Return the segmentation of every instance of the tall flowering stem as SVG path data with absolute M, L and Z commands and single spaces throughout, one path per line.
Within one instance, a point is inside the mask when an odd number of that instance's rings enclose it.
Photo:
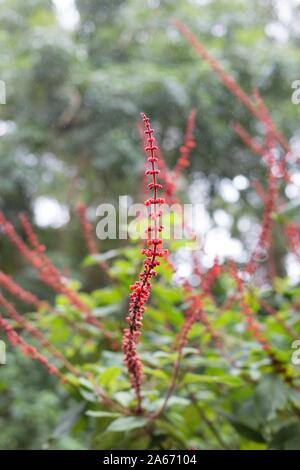
M 221 269 L 216 259 L 214 265 L 214 266 L 206 275 L 205 286 L 201 294 L 195 293 L 188 280 L 185 281 L 183 285 L 183 290 L 188 307 L 183 325 L 179 335 L 177 336 L 176 341 L 177 357 L 173 369 L 171 382 L 167 390 L 166 395 L 161 406 L 155 411 L 151 418 L 154 418 L 160 415 L 166 407 L 176 387 L 183 355 L 183 351 L 188 342 L 188 335 L 194 324 L 198 321 L 203 324 L 206 331 L 210 336 L 214 342 L 216 346 L 232 366 L 234 364 L 232 359 L 226 352 L 220 336 L 219 332 L 214 329 L 210 321 L 208 316 L 204 310 L 203 301 L 221 272 Z
M 59 350 L 47 339 L 43 333 L 18 313 L 13 304 L 9 303 L 0 293 L 0 306 L 1 304 L 11 319 L 18 323 L 18 325 L 31 335 L 30 336 L 38 341 L 42 348 L 47 349 L 51 356 L 60 362 L 66 369 L 77 377 L 86 376 L 91 381 L 95 388 L 96 395 L 106 404 L 110 405 L 114 408 L 119 409 L 118 405 L 114 401 L 110 399 L 101 387 L 97 384 L 92 375 L 83 373 L 71 364 Z M 37 360 L 47 367 L 48 371 L 58 377 L 64 382 L 69 378 L 64 375 L 41 354 L 32 346 L 26 343 L 15 331 L 10 324 L 5 325 L 6 320 L 2 319 L 2 323 L 0 318 L 0 329 L 2 328 L 8 335 L 9 339 L 13 346 L 20 345 L 22 352 L 25 356 L 29 354 L 32 358 Z
M 257 242 L 251 254 L 245 269 L 250 275 L 254 274 L 258 268 L 260 262 L 266 255 L 272 244 L 272 214 L 276 207 L 276 199 L 278 192 L 278 179 L 282 176 L 288 177 L 285 167 L 285 158 L 279 163 L 275 157 L 275 149 L 276 137 L 274 128 L 271 124 L 272 122 L 266 107 L 257 100 L 259 107 L 259 114 L 261 122 L 263 122 L 265 131 L 265 139 L 264 146 L 260 146 L 255 141 L 241 125 L 237 123 L 234 126 L 235 131 L 237 132 L 243 142 L 255 153 L 261 156 L 263 161 L 266 165 L 268 177 L 268 186 L 266 191 L 258 182 L 254 182 L 254 186 L 262 200 L 264 204 L 264 209 L 260 234 Z M 271 259 L 269 255 L 270 278 L 273 278 L 274 267 Z
M 64 367 L 76 376 L 80 376 L 80 372 L 73 366 L 55 346 L 51 344 L 41 331 L 36 328 L 21 315 L 17 312 L 13 305 L 9 302 L 0 294 L 0 303 L 5 309 L 8 315 L 22 327 L 26 331 L 34 338 L 39 342 L 41 346 L 49 350 L 50 353 L 63 364 Z
M 264 155 L 266 149 L 255 140 L 246 130 L 239 122 L 237 122 L 233 124 L 233 128 L 234 130 L 239 136 L 242 141 L 246 146 L 250 148 L 253 153 L 259 155 Z
M 271 362 L 272 366 L 276 373 L 282 376 L 283 380 L 287 383 L 290 384 L 292 380 L 286 367 L 284 363 L 280 360 L 279 360 L 270 343 L 264 335 L 260 324 L 255 318 L 254 313 L 247 303 L 245 293 L 246 295 L 244 282 L 240 276 L 236 265 L 233 261 L 230 264 L 230 272 L 232 277 L 235 282 L 239 296 L 239 305 L 241 312 L 245 319 L 248 332 L 256 339 L 268 356 Z
M 63 312 L 60 311 L 53 308 L 47 301 L 39 299 L 36 295 L 25 289 L 15 282 L 11 277 L 0 271 L 0 285 L 7 291 L 15 297 L 19 299 L 23 302 L 27 304 L 32 305 L 38 310 L 46 310 L 60 317 L 74 330 L 84 334 L 85 336 L 88 332 L 82 325 L 77 323 L 71 319 L 65 316 Z
M 96 242 L 93 236 L 93 225 L 88 221 L 87 214 L 87 206 L 83 203 L 79 203 L 77 207 L 77 211 L 79 218 L 80 224 L 85 241 L 89 255 L 94 255 L 98 253 Z M 98 264 L 103 271 L 107 272 L 109 267 L 105 261 L 99 261 Z
M 173 176 L 174 171 L 170 170 L 167 165 L 162 151 L 160 148 L 157 148 L 156 154 L 158 158 L 157 165 L 160 172 L 160 180 L 163 186 L 164 190 L 164 194 L 167 204 L 174 197 L 174 193 L 177 185 Z M 148 146 L 147 136 L 144 131 L 144 125 L 140 121 L 137 125 L 137 127 L 141 137 L 141 142 L 143 150 Z M 147 193 L 147 180 L 148 176 L 144 171 L 141 181 L 141 193 L 144 197 Z
M 263 203 L 266 203 L 268 199 L 268 195 L 267 192 L 260 182 L 256 179 L 253 179 L 251 184 L 254 189 L 256 193 L 260 198 Z
M 15 283 L 11 277 L 0 271 L 0 285 L 3 287 L 14 296 L 18 298 L 25 303 L 30 304 L 34 306 L 38 309 L 43 306 L 47 304 L 38 299 L 38 297 L 30 292 L 24 289 L 19 285 Z
M 272 242 L 272 214 L 275 209 L 276 196 L 278 191 L 276 177 L 270 168 L 268 179 L 268 189 L 264 203 L 264 209 L 263 213 L 261 229 L 259 237 L 257 242 L 251 254 L 245 269 L 250 275 L 254 274 L 258 268 L 260 260 L 263 260 L 267 253 L 267 251 L 270 247 Z
M 285 233 L 287 238 L 288 244 L 291 251 L 296 257 L 299 262 L 300 262 L 300 227 L 294 222 L 289 222 L 286 227 L 285 229 Z
M 206 297 L 212 298 L 211 289 L 217 279 L 221 273 L 221 268 L 216 258 L 211 269 L 206 272 L 201 279 L 201 284 L 202 292 L 199 294 L 194 292 L 190 284 L 187 282 L 183 285 L 188 307 L 185 321 L 179 340 L 179 351 L 187 344 L 188 334 L 194 323 L 198 321 L 203 324 L 205 329 L 215 343 L 217 349 L 231 362 L 231 358 L 227 355 L 219 332 L 214 329 L 206 312 L 204 311 L 203 302 Z
M 236 96 L 241 103 L 246 107 L 255 118 L 262 122 L 262 115 L 261 111 L 264 104 L 256 92 L 254 94 L 254 100 L 252 100 L 231 75 L 225 71 L 219 62 L 211 56 L 204 46 L 181 21 L 174 19 L 173 22 L 174 25 L 188 41 L 199 55 L 208 63 L 210 67 L 216 74 L 231 93 Z M 264 115 L 268 120 L 268 126 L 272 129 L 272 133 L 276 136 L 276 139 L 287 152 L 290 152 L 290 147 L 284 136 L 280 133 L 275 124 L 271 119 L 269 115 L 267 116 L 265 112 Z M 265 106 L 264 111 L 267 110 Z
M 141 253 L 146 256 L 144 263 L 144 268 L 139 277 L 139 280 L 130 286 L 131 293 L 130 298 L 129 313 L 126 319 L 128 324 L 128 328 L 124 329 L 123 340 L 123 351 L 125 358 L 124 360 L 130 376 L 132 386 L 135 392 L 137 403 L 136 413 L 141 413 L 142 411 L 141 381 L 142 383 L 142 364 L 137 351 L 137 346 L 141 333 L 143 315 L 145 310 L 145 305 L 149 299 L 151 288 L 151 278 L 157 275 L 155 268 L 161 264 L 158 259 L 166 255 L 168 251 L 163 249 L 160 235 L 163 229 L 162 225 L 158 224 L 162 213 L 159 206 L 165 202 L 164 198 L 158 197 L 158 191 L 162 189 L 162 185 L 158 182 L 157 177 L 160 172 L 158 168 L 158 148 L 155 144 L 154 131 L 151 127 L 148 117 L 143 113 L 141 115 L 143 121 L 147 143 L 145 150 L 147 157 L 147 165 L 145 174 L 151 178 L 148 184 L 148 190 L 152 192 L 152 197 L 148 199 L 144 202 L 145 206 L 149 208 L 149 224 L 146 230 L 147 234 L 147 248 L 142 249 Z
M 286 332 L 288 334 L 294 339 L 297 340 L 298 338 L 298 334 L 294 331 L 292 327 L 283 320 L 278 312 L 265 300 L 257 297 L 257 299 L 259 302 L 261 306 L 269 315 L 274 317 L 275 319 L 281 326 Z
M 255 316 L 245 299 L 245 289 L 244 282 L 242 279 L 235 263 L 231 261 L 230 266 L 230 270 L 232 278 L 236 285 L 237 291 L 239 295 L 239 306 L 244 317 L 246 322 L 248 332 L 259 342 L 263 350 L 267 352 L 271 352 L 271 346 L 267 338 L 265 338 L 261 330 L 261 326 L 255 318 Z
M 77 212 L 78 214 L 81 227 L 84 237 L 89 254 L 93 255 L 97 253 L 98 252 L 97 247 L 95 241 L 93 237 L 93 229 L 92 224 L 88 221 L 87 216 L 87 208 L 85 204 L 83 203 L 79 203 L 77 207 Z
M 182 170 L 189 166 L 190 163 L 189 160 L 191 152 L 196 146 L 193 133 L 194 132 L 196 117 L 196 111 L 194 108 L 190 113 L 188 117 L 185 135 L 184 140 L 184 144 L 180 147 L 179 152 L 179 157 L 176 163 L 173 173 L 176 179 L 179 177 Z
M 81 300 L 78 294 L 71 289 L 63 282 L 62 277 L 59 271 L 54 265 L 50 259 L 45 253 L 46 248 L 39 241 L 27 217 L 23 214 L 20 215 L 20 220 L 29 241 L 33 249 L 29 249 L 16 232 L 14 226 L 6 220 L 4 214 L 0 212 L 0 225 L 2 226 L 4 233 L 10 240 L 22 255 L 32 266 L 38 270 L 41 281 L 52 288 L 57 294 L 65 295 L 76 308 L 83 313 L 86 322 L 93 325 L 97 328 L 102 331 L 104 336 L 111 340 L 113 336 L 108 332 L 104 331 L 104 327 L 93 315 L 91 310 L 86 303 Z
M 14 227 L 11 223 L 7 221 L 3 213 L 0 211 L 0 225 L 2 228 L 4 233 L 7 237 L 13 244 L 21 255 L 36 269 L 41 269 L 42 263 L 39 257 L 35 252 L 31 251 L 19 236 L 16 232 Z
M 13 347 L 19 347 L 21 351 L 24 356 L 30 356 L 34 360 L 39 362 L 47 369 L 50 374 L 58 377 L 62 382 L 66 382 L 66 378 L 46 357 L 39 353 L 35 347 L 28 344 L 14 329 L 7 320 L 5 320 L 0 314 L 0 329 L 2 329 L 6 335 L 9 342 L 11 343 Z
M 278 141 L 281 145 L 287 152 L 289 155 L 291 150 L 289 144 L 284 136 L 280 133 L 271 117 L 268 109 L 265 103 L 258 90 L 259 89 L 254 89 L 253 94 L 252 94 L 258 110 L 258 118 L 264 125 L 268 130 L 267 137 L 269 133 L 271 140 L 273 136 L 273 138 Z M 267 147 L 269 142 L 266 141 Z
M 179 203 L 175 196 L 175 192 L 177 188 L 179 178 L 183 170 L 190 165 L 190 158 L 192 150 L 196 147 L 196 145 L 193 134 L 195 126 L 196 116 L 196 111 L 194 108 L 189 114 L 187 121 L 186 132 L 185 131 L 184 141 L 179 150 L 179 157 L 173 170 L 169 172 L 163 167 L 162 170 L 161 180 L 164 186 L 164 191 L 167 203 L 172 204 Z
M 254 274 L 259 265 L 259 261 L 265 257 L 269 248 L 268 263 L 270 279 L 273 279 L 276 274 L 276 270 L 271 250 L 272 240 L 272 214 L 276 208 L 276 200 L 279 189 L 279 179 L 283 177 L 286 182 L 290 182 L 290 176 L 286 167 L 287 160 L 289 153 L 287 152 L 279 161 L 276 157 L 275 147 L 276 139 L 276 130 L 266 107 L 257 91 L 254 95 L 258 104 L 261 118 L 259 119 L 264 123 L 265 137 L 264 146 L 260 146 L 239 123 L 235 123 L 234 128 L 244 143 L 255 153 L 261 156 L 266 166 L 268 175 L 268 185 L 266 190 L 256 181 L 252 182 L 257 193 L 261 198 L 264 204 L 264 208 L 260 236 L 247 264 L 246 271 L 250 274 Z

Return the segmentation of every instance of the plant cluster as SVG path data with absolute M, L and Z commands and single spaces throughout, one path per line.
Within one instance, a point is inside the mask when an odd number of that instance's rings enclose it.
M 83 291 L 78 283 L 66 277 L 52 262 L 25 214 L 19 215 L 23 233 L 19 235 L 4 214 L 0 215 L 1 232 L 36 272 L 38 279 L 55 293 L 55 303 L 51 304 L 28 291 L 8 275 L 0 271 L 1 304 L 0 327 L 10 343 L 25 355 L 42 364 L 49 373 L 57 377 L 68 392 L 84 405 L 77 419 L 77 429 L 93 428 L 93 447 L 102 449 L 127 448 L 167 449 L 174 448 L 300 448 L 300 388 L 299 371 L 292 361 L 292 344 L 300 335 L 299 309 L 300 289 L 277 275 L 272 258 L 274 224 L 280 225 L 282 235 L 291 254 L 299 260 L 300 246 L 300 227 L 285 211 L 284 190 L 298 161 L 285 138 L 276 127 L 264 102 L 256 89 L 250 97 L 207 51 L 197 38 L 177 19 L 174 24 L 230 91 L 260 124 L 263 131 L 263 142 L 256 141 L 238 122 L 233 127 L 241 139 L 258 157 L 265 170 L 266 184 L 253 181 L 263 205 L 260 233 L 246 263 L 238 264 L 230 259 L 222 261 L 215 259 L 209 269 L 202 264 L 203 251 L 194 240 L 185 243 L 191 245 L 192 276 L 180 277 L 176 253 L 184 243 L 164 238 L 164 216 L 161 206 L 166 202 L 179 202 L 178 184 L 196 146 L 193 134 L 196 123 L 196 109 L 189 114 L 184 142 L 175 167 L 170 171 L 157 144 L 148 117 L 142 113 L 143 141 L 146 158 L 143 182 L 150 195 L 144 203 L 148 209 L 147 238 L 142 249 L 134 245 L 107 253 L 99 253 L 85 204 L 78 206 L 79 221 L 88 252 L 84 267 L 93 265 L 106 274 L 107 286 L 88 293 Z M 24 315 L 18 312 L 14 299 L 29 307 Z

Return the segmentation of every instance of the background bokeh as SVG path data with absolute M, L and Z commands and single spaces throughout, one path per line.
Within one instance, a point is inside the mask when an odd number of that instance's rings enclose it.
M 259 89 L 272 113 L 274 120 L 296 150 L 300 140 L 299 124 L 300 108 L 291 102 L 292 82 L 300 77 L 300 2 L 296 0 L 180 0 L 90 0 L 55 0 L 1 0 L 0 5 L 0 45 L 1 49 L 0 78 L 6 82 L 6 104 L 0 106 L 0 209 L 18 226 L 17 213 L 24 210 L 30 214 L 42 239 L 56 263 L 78 278 L 77 269 L 85 253 L 75 209 L 80 200 L 88 203 L 91 220 L 95 219 L 95 207 L 102 202 L 117 202 L 119 195 L 128 195 L 135 201 L 140 201 L 140 182 L 144 163 L 137 123 L 141 110 L 149 114 L 168 165 L 172 167 L 177 158 L 189 112 L 194 107 L 197 111 L 195 135 L 197 147 L 193 154 L 187 178 L 180 182 L 183 201 L 203 203 L 203 219 L 200 229 L 205 238 L 208 265 L 215 256 L 232 256 L 238 261 L 243 261 L 258 229 L 257 222 L 261 216 L 262 204 L 249 182 L 253 177 L 263 181 L 264 171 L 258 160 L 240 141 L 231 126 L 238 120 L 255 136 L 262 131 L 256 123 L 197 56 L 171 23 L 173 16 L 184 22 L 246 90 Z M 84 443 L 63 436 L 66 430 L 59 428 L 59 416 L 72 408 L 72 403 L 37 366 L 8 351 L 8 367 L 0 367 L 0 448 L 84 447 Z M 22 285 L 47 297 L 51 294 L 34 281 L 32 273 L 6 241 L 0 238 L 0 268 L 22 280 Z M 300 266 L 285 257 L 285 247 L 278 236 L 276 261 L 279 273 L 287 270 L 296 283 Z M 300 198 L 300 173 L 295 172 L 285 192 L 291 202 Z M 104 281 L 90 269 L 82 280 L 89 289 Z M 106 250 L 117 246 L 119 241 L 104 241 L 100 246 Z

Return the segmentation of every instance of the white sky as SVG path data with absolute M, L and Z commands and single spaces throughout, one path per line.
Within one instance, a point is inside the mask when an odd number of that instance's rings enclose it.
M 52 0 L 54 4 L 57 11 L 57 15 L 61 25 L 67 29 L 72 30 L 77 26 L 79 19 L 79 15 L 75 5 L 75 1 L 73 0 Z

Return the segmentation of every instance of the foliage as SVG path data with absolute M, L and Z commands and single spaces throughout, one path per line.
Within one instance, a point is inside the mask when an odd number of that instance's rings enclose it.
M 184 321 L 182 310 L 184 299 L 182 288 L 170 286 L 170 274 L 163 264 L 159 270 L 159 282 L 153 285 L 152 301 L 144 317 L 144 328 L 139 353 L 144 366 L 143 395 L 143 414 L 135 414 L 135 396 L 128 379 L 120 349 L 111 350 L 110 340 L 104 338 L 95 327 L 86 325 L 80 333 L 72 330 L 69 320 L 79 323 L 81 315 L 64 296 L 58 296 L 53 311 L 44 310 L 28 316 L 46 334 L 50 340 L 80 372 L 80 378 L 64 370 L 67 380 L 65 387 L 68 392 L 81 406 L 73 412 L 65 413 L 59 437 L 72 430 L 77 438 L 88 431 L 91 439 L 90 447 L 101 449 L 171 449 L 182 448 L 217 449 L 221 448 L 244 449 L 299 449 L 299 419 L 300 405 L 299 392 L 274 371 L 271 361 L 255 339 L 247 332 L 238 304 L 223 307 L 222 299 L 230 297 L 234 291 L 233 281 L 225 274 L 221 276 L 215 290 L 214 300 L 207 298 L 204 305 L 212 326 L 221 336 L 224 350 L 219 350 L 203 324 L 195 323 L 189 334 L 189 344 L 183 349 L 180 371 L 174 393 L 161 413 L 155 416 L 162 406 L 172 379 L 177 356 L 178 340 Z M 287 365 L 288 375 L 299 383 L 297 368 L 291 364 L 291 344 L 293 340 L 290 329 L 297 338 L 300 326 L 292 307 L 299 297 L 299 288 L 288 287 L 286 280 L 275 279 L 275 289 L 263 293 L 256 289 L 248 293 L 247 300 L 282 363 Z M 127 306 L 127 291 L 133 269 L 137 271 L 139 267 L 137 248 L 129 247 L 120 252 L 111 265 L 112 285 L 92 292 L 80 294 L 83 301 L 89 304 L 94 316 L 105 323 L 106 329 L 120 345 Z M 260 299 L 270 299 L 275 303 L 276 315 L 269 314 L 260 307 Z M 99 386 L 115 401 L 112 407 L 103 402 L 96 391 Z
M 126 296 L 132 275 L 139 269 L 139 250 L 133 246 L 118 250 L 111 256 L 94 254 L 95 245 L 91 243 L 92 231 L 83 206 L 78 211 L 90 255 L 83 265 L 95 265 L 108 276 L 109 284 L 88 294 L 81 291 L 79 282 L 70 281 L 66 283 L 38 240 L 27 218 L 21 214 L 20 220 L 29 242 L 28 247 L 2 213 L 1 220 L 3 231 L 23 256 L 37 271 L 41 280 L 59 294 L 53 306 L 28 292 L 2 273 L 1 284 L 13 295 L 38 308 L 37 312 L 21 317 L 11 303 L 0 295 L 0 302 L 13 323 L 0 316 L 0 324 L 11 344 L 21 350 L 24 355 L 40 362 L 51 374 L 55 375 L 79 404 L 68 414 L 59 428 L 58 435 L 71 430 L 86 432 L 92 419 L 91 445 L 98 449 L 135 448 L 159 449 L 182 448 L 255 448 L 284 449 L 299 448 L 299 377 L 291 362 L 291 341 L 297 339 L 300 325 L 295 313 L 300 287 L 291 287 L 288 279 L 272 277 L 268 289 L 261 289 L 254 283 L 244 282 L 243 278 L 265 270 L 261 253 L 271 247 L 272 212 L 276 213 L 276 192 L 272 189 L 283 174 L 275 172 L 278 163 L 271 157 L 276 134 L 274 129 L 267 131 L 265 161 L 271 173 L 260 237 L 248 263 L 239 269 L 233 261 L 224 262 L 222 267 L 216 259 L 212 267 L 205 272 L 194 257 L 196 284 L 186 279 L 174 286 L 173 276 L 177 269 L 161 246 L 163 241 L 157 235 L 164 230 L 164 217 L 158 230 L 157 220 L 159 207 L 166 201 L 157 196 L 157 188 L 163 188 L 157 181 L 158 151 L 148 119 L 144 116 L 148 164 L 145 174 L 150 176 L 149 190 L 154 191 L 153 197 L 145 201 L 153 224 L 148 227 L 147 249 L 141 249 L 146 258 L 140 280 L 133 285 L 127 321 L 129 325 L 122 335 L 122 320 L 128 308 Z M 31 346 L 14 328 L 14 324 L 30 335 L 38 346 Z M 42 345 L 59 365 L 53 365 L 39 350 Z M 173 255 L 181 248 L 177 241 L 168 241 Z M 149 301 L 150 289 L 152 302 L 145 312 L 144 305 Z M 124 370 L 123 360 L 128 369 L 131 381 Z M 175 181 L 168 197 L 174 196 Z M 144 331 L 141 344 L 139 340 L 142 326 Z M 165 169 L 160 178 L 167 181 Z M 120 350 L 122 336 L 124 358 Z M 195 248 L 195 240 L 191 240 L 191 248 Z M 158 255 L 163 262 L 156 262 Z
M 65 411 L 77 405 L 50 376 L 39 367 L 31 363 L 15 350 L 7 352 L 7 366 L 1 366 L 0 391 L 0 406 L 2 411 L 0 417 L 1 432 L 0 441 L 0 448 L 9 450 L 22 449 L 76 449 L 85 448 L 86 440 L 82 433 L 80 441 L 66 434 L 66 427 L 60 435 L 56 430 L 58 423 L 64 420 Z M 1 333 L 0 338 L 4 339 Z
M 298 266 L 300 253 L 299 202 L 288 194 L 300 160 L 278 128 L 293 135 L 297 110 L 284 104 L 287 97 L 278 76 L 282 74 L 291 83 L 295 36 L 292 28 L 289 51 L 263 33 L 264 19 L 278 19 L 271 2 L 255 2 L 258 14 L 243 1 L 236 1 L 237 11 L 228 11 L 228 2 L 210 2 L 199 11 L 198 2 L 150 2 L 148 9 L 138 1 L 76 2 L 80 21 L 70 34 L 58 25 L 51 2 L 36 0 L 25 3 L 5 0 L 6 25 L 0 40 L 6 49 L 5 64 L 15 61 L 15 67 L 7 68 L 3 77 L 12 84 L 9 108 L 2 108 L 6 130 L 2 144 L 4 174 L 0 204 L 6 210 L 0 214 L 2 258 L 1 269 L 7 273 L 17 272 L 14 279 L 0 271 L 1 337 L 22 353 L 14 360 L 9 349 L 8 365 L 1 369 L 1 409 L 7 411 L 0 421 L 10 424 L 0 442 L 6 448 L 188 449 L 300 449 L 300 392 L 299 367 L 292 363 L 292 343 L 299 338 L 299 283 L 286 274 L 286 255 Z M 56 197 L 73 215 L 79 198 L 88 201 L 89 210 L 100 198 L 113 200 L 121 191 L 136 196 L 141 186 L 145 187 L 135 119 L 142 108 L 157 118 L 153 121 L 162 150 L 156 148 L 146 116 L 146 177 L 151 175 L 147 188 L 154 193 L 145 203 L 151 212 L 165 201 L 156 195 L 156 189 L 163 189 L 166 202 L 186 202 L 190 187 L 183 173 L 189 164 L 197 191 L 202 184 L 210 194 L 208 211 L 223 210 L 233 218 L 232 229 L 244 248 L 244 260 L 237 262 L 228 257 L 208 261 L 203 242 L 162 239 L 168 215 L 162 216 L 162 227 L 152 227 L 142 262 L 139 241 L 119 243 L 104 242 L 99 254 L 86 206 L 82 203 L 68 230 L 39 231 L 43 245 L 25 215 L 15 217 L 19 210 L 28 209 L 40 193 Z M 245 174 L 253 184 L 239 190 L 240 200 L 229 206 L 219 193 L 223 179 Z M 245 213 L 251 214 L 256 231 L 253 241 L 239 227 Z M 18 375 L 24 363 L 23 354 L 31 364 L 30 374 Z M 273 68 L 264 67 L 266 52 L 273 51 Z M 174 14 L 189 24 L 195 35 L 181 22 L 170 18 Z M 195 145 L 201 142 L 201 158 L 195 159 Z M 221 52 L 230 64 L 214 60 Z M 261 94 L 275 112 L 272 119 Z M 214 53 L 210 53 L 198 39 L 199 34 Z M 32 393 L 40 399 L 28 405 Z M 50 431 L 59 415 L 61 419 L 54 431 Z M 83 238 L 89 255 L 83 257 Z M 184 137 L 184 117 L 189 116 Z M 21 430 L 32 431 L 31 440 Z M 219 18 L 223 29 L 218 26 L 212 18 Z M 188 265 L 188 274 L 182 274 L 181 268 Z M 258 86 L 260 91 L 244 92 Z M 249 59 L 249 48 L 256 50 Z M 196 62 L 195 52 L 203 59 Z

